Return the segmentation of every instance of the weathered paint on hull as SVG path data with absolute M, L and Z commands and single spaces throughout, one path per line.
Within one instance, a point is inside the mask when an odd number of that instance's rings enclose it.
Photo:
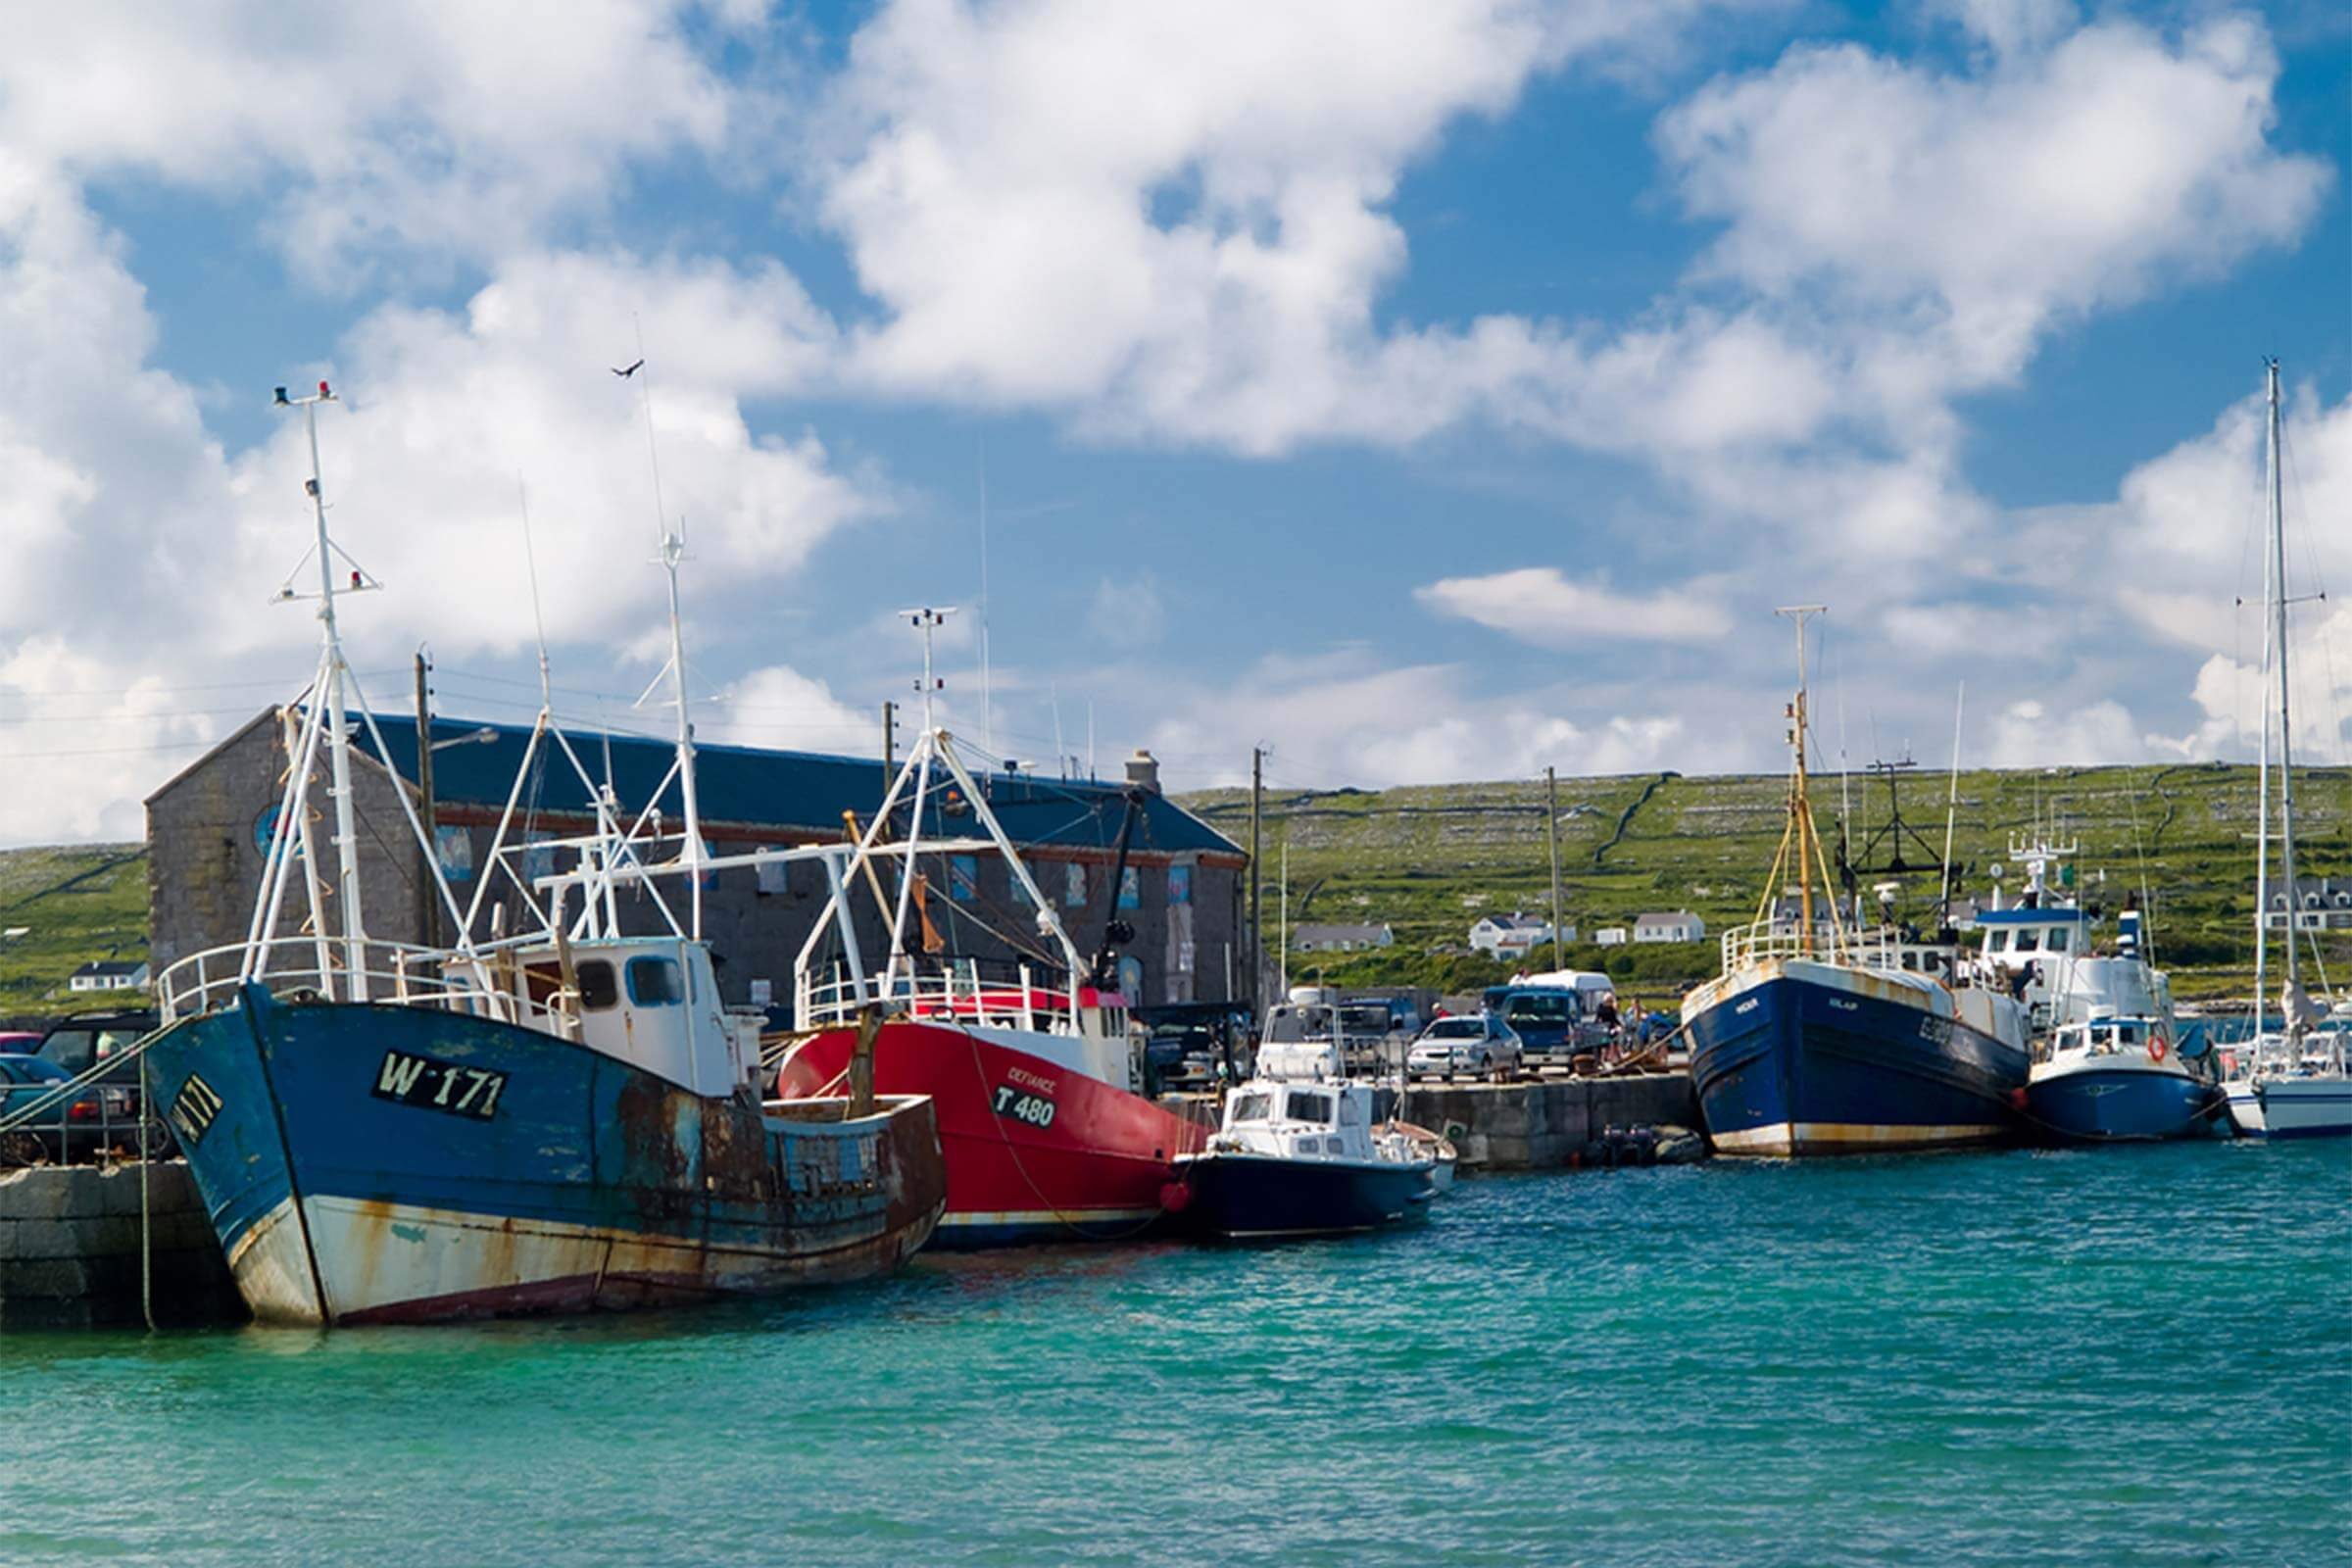
M 262 1321 L 317 1325 L 628 1306 L 880 1275 L 927 1241 L 944 1203 L 946 1178 L 930 1105 L 900 1102 L 852 1122 L 833 1101 L 767 1117 L 749 1096 L 708 1101 L 587 1048 L 491 1020 L 400 1006 L 278 1003 L 250 987 L 234 1006 L 176 1024 L 150 1047 L 149 1063 L 245 1299 Z M 428 1057 L 500 1077 L 491 1114 L 466 1115 L 381 1094 L 391 1054 Z
M 1730 992 L 1690 1018 L 1690 1068 L 1710 1138 L 1719 1152 L 1781 1156 L 1949 1149 L 2000 1142 L 2016 1132 L 2011 1096 L 2026 1086 L 2027 1053 L 1968 1026 L 1879 996 L 1831 988 L 1800 977 L 1781 975 Z
M 1174 1157 L 1202 1149 L 1208 1131 L 1140 1097 L 1064 1066 L 952 1025 L 892 1021 L 878 1031 L 873 1052 L 877 1092 L 927 1097 L 935 1103 L 947 1165 L 947 1209 L 934 1246 L 972 1249 L 1049 1241 L 1126 1240 L 1154 1230 L 1163 1218 L 1161 1189 L 1170 1181 Z M 854 1046 L 855 1030 L 822 1031 L 796 1047 L 779 1072 L 779 1092 L 787 1098 L 819 1092 L 843 1078 Z M 1048 1126 L 999 1111 L 1000 1089 L 1008 1106 L 1041 1100 L 1054 1107 Z

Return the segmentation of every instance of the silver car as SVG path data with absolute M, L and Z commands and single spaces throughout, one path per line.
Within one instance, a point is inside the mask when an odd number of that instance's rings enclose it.
M 1409 1075 L 1448 1077 L 1462 1072 L 1488 1076 L 1518 1073 L 1524 1063 L 1521 1038 L 1500 1019 L 1491 1013 L 1444 1017 L 1431 1024 L 1413 1043 L 1407 1055 L 1406 1068 Z

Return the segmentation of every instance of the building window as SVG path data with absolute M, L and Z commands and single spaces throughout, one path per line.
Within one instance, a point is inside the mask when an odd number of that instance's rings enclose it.
M 977 898 L 978 857 L 970 855 L 952 855 L 950 858 L 949 890 L 951 898 L 958 902 L 971 902 Z
M 1065 867 L 1064 905 L 1070 907 L 1082 907 L 1088 903 L 1086 868 L 1082 862 L 1071 861 Z
M 758 894 L 765 896 L 783 895 L 788 892 L 789 863 L 782 861 L 761 861 L 756 868 Z M 760 846 L 758 853 L 768 854 L 772 847 Z
M 521 857 L 521 871 L 524 882 L 535 887 L 542 880 L 553 875 L 555 867 L 555 851 L 552 843 L 542 838 L 534 838 L 525 843 Z
M 1180 864 L 1170 866 L 1168 874 L 1168 904 L 1173 906 L 1190 905 L 1192 901 L 1192 889 L 1191 866 Z
M 443 878 L 452 883 L 470 881 L 474 870 L 474 852 L 470 832 L 463 826 L 437 825 L 435 833 L 436 856 Z
M 1118 891 L 1117 906 L 1120 909 L 1140 909 L 1140 870 L 1132 865 L 1124 868 Z

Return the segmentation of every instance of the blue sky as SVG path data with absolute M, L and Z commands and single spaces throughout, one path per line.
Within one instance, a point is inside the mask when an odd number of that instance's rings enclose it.
M 1842 711 L 1852 748 L 1942 753 L 1962 679 L 1972 761 L 2156 761 L 2250 752 L 2259 661 L 2256 424 L 2260 355 L 2286 361 L 2298 584 L 2352 577 L 2351 26 L 2333 7 L 1918 0 L 1884 7 L 1752 0 L 1134 6 L 921 0 L 841 7 L 631 2 L 306 16 L 224 0 L 169 15 L 88 6 L 24 26 L 0 74 L 0 516 L 13 564 L 0 597 L 0 843 L 137 834 L 143 794 L 309 670 L 307 622 L 263 601 L 305 547 L 297 433 L 268 409 L 268 388 L 330 373 L 350 401 L 321 425 L 339 538 L 391 585 L 347 612 L 381 707 L 405 704 L 407 655 L 430 642 L 444 710 L 515 718 L 533 698 L 516 486 L 528 489 L 555 668 L 573 721 L 616 721 L 660 662 L 652 491 L 636 386 L 612 379 L 644 331 L 666 511 L 685 516 L 698 720 L 710 737 L 865 752 L 917 656 L 888 612 L 922 601 L 966 606 L 950 645 L 950 721 L 977 739 L 980 493 L 986 473 L 995 750 L 1051 767 L 1057 706 L 1064 753 L 1153 747 L 1175 785 L 1235 779 L 1257 743 L 1294 786 L 1775 765 L 1788 654 L 1776 603 L 1830 602 L 1820 712 Z M 2352 612 L 2300 610 L 2298 694 L 2313 760 L 2346 761 Z

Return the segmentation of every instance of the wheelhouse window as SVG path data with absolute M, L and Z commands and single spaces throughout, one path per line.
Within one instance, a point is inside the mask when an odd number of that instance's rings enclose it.
M 1270 1106 L 1270 1097 L 1262 1093 L 1252 1093 L 1239 1096 L 1230 1114 L 1233 1123 L 1261 1122 L 1267 1119 Z
M 2009 950 L 2009 931 L 2005 929 L 1996 929 L 1990 933 L 1987 948 L 1990 953 L 2003 953 Z
M 2061 927 L 2050 930 L 2047 934 L 2046 950 L 2054 954 L 2063 954 L 2068 952 L 2071 934 L 2068 928 Z
M 637 1006 L 657 1006 L 682 1004 L 685 1000 L 683 972 L 676 959 L 661 956 L 641 956 L 629 959 L 626 966 L 626 977 L 629 1000 Z
M 1285 1113 L 1290 1120 L 1325 1125 L 1331 1121 L 1330 1098 L 1320 1094 L 1293 1090 L 1288 1094 Z
M 582 1007 L 586 1010 L 605 1010 L 613 1006 L 618 999 L 615 971 L 612 963 L 601 958 L 579 962 L 575 969 Z
M 2014 952 L 2024 953 L 2038 951 L 2039 932 L 2031 928 L 2019 929 L 2015 934 Z

